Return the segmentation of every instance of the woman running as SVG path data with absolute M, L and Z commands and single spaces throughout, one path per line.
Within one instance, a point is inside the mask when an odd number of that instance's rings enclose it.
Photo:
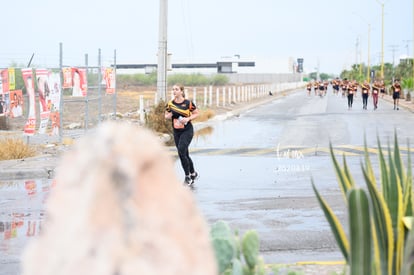
M 195 171 L 193 162 L 189 155 L 189 146 L 192 140 L 194 133 L 193 124 L 192 126 L 191 120 L 195 119 L 199 114 L 195 104 L 192 101 L 185 98 L 184 86 L 177 84 L 173 86 L 173 92 L 174 98 L 166 104 L 165 119 L 172 119 L 173 133 L 175 144 L 177 149 L 181 164 L 185 174 L 185 178 L 184 183 L 190 186 L 194 183 L 194 180 L 198 177 L 198 173 Z

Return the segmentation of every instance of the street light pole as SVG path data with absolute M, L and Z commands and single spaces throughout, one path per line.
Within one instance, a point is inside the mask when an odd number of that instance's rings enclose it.
M 368 53 L 367 70 L 367 79 L 368 83 L 372 82 L 370 80 L 370 38 L 371 24 L 368 24 Z
M 382 21 L 382 27 L 381 34 L 382 32 L 381 45 L 381 77 L 383 80 L 384 76 L 384 2 L 380 2 L 379 0 L 376 1 L 381 5 L 382 13 L 382 17 L 381 15 Z
M 157 101 L 160 100 L 166 101 L 167 75 L 167 29 L 168 7 L 168 0 L 160 0 L 159 21 L 159 35 L 158 54 L 157 77 Z
M 368 37 L 367 42 L 368 46 L 367 55 L 367 68 L 366 79 L 369 83 L 370 81 L 370 38 L 371 24 L 365 20 L 362 16 L 356 13 L 354 13 L 354 14 L 359 16 L 368 26 Z M 361 69 L 361 66 L 360 67 Z

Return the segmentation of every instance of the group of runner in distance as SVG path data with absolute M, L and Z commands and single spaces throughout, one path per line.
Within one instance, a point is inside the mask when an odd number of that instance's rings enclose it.
M 309 97 L 312 93 L 312 89 L 314 91 L 314 95 L 317 95 L 321 97 L 325 96 L 327 92 L 328 86 L 331 85 L 333 90 L 333 94 L 339 95 L 341 92 L 343 97 L 347 97 L 348 109 L 351 111 L 354 97 L 360 90 L 363 101 L 363 109 L 367 110 L 368 101 L 368 97 L 371 95 L 373 99 L 374 110 L 378 109 L 378 98 L 380 94 L 383 96 L 387 93 L 387 89 L 385 84 L 383 80 L 375 80 L 371 85 L 366 79 L 364 82 L 360 83 L 354 80 L 349 80 L 346 78 L 342 79 L 336 78 L 331 81 L 318 81 L 308 82 L 306 87 Z M 394 104 L 394 110 L 399 110 L 399 100 L 401 92 L 402 92 L 401 85 L 397 78 L 389 88 L 393 98 Z

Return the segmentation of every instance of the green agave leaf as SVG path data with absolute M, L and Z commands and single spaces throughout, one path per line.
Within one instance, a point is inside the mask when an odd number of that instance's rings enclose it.
M 394 134 L 394 161 L 396 169 L 397 174 L 401 181 L 402 184 L 404 181 L 405 176 L 404 167 L 401 156 L 399 146 L 396 131 Z M 404 188 L 403 189 L 404 191 Z
M 404 257 L 404 248 L 406 237 L 406 232 L 404 227 L 404 223 L 402 221 L 402 216 L 396 230 L 397 231 L 396 246 L 394 254 L 395 258 L 394 260 L 395 260 L 394 266 L 395 274 L 400 274 Z
M 405 212 L 405 216 L 413 216 L 413 210 L 412 191 L 412 187 L 413 179 L 411 165 L 411 151 L 409 142 L 408 141 L 407 167 L 408 167 L 407 171 L 406 182 L 406 187 L 404 201 Z
M 350 266 L 351 274 L 358 274 L 371 275 L 371 257 L 371 239 L 372 241 L 370 223 L 369 204 L 367 196 L 363 190 L 359 188 L 355 188 L 350 190 L 348 194 L 349 210 L 349 218 L 350 232 L 351 248 L 349 256 L 350 258 Z
M 349 189 L 353 186 L 353 181 L 351 176 L 350 178 L 349 168 L 344 171 L 343 171 L 338 162 L 334 154 L 334 152 L 331 142 L 330 145 L 330 152 L 331 158 L 333 162 L 336 174 L 340 188 L 345 199 L 346 199 L 346 195 Z M 345 160 L 345 156 L 344 159 L 344 163 L 346 163 Z
M 372 208 L 372 218 L 373 218 L 375 234 L 377 238 L 377 245 L 378 246 L 374 245 L 374 250 L 376 246 L 378 250 L 374 252 L 379 254 L 380 260 L 381 270 L 382 274 L 391 274 L 393 263 L 394 239 L 394 234 L 392 224 L 391 216 L 387 205 L 384 199 L 379 192 L 376 185 L 372 182 L 365 169 L 363 169 L 363 174 L 369 191 Z
M 330 227 L 338 245 L 346 261 L 348 262 L 349 258 L 349 243 L 345 233 L 342 226 L 337 217 L 333 212 L 332 210 L 326 202 L 321 196 L 317 190 L 312 179 L 312 186 L 315 193 L 318 201 L 330 226 Z
M 404 259 L 402 267 L 401 275 L 410 275 L 414 274 L 414 230 L 410 230 L 408 234 L 407 240 L 407 244 L 405 248 Z M 411 227 L 412 229 L 412 224 Z
M 388 198 L 389 194 L 389 177 L 388 168 L 386 163 L 385 158 L 381 145 L 379 138 L 378 136 L 377 139 L 378 145 L 379 155 L 378 153 L 379 158 L 380 172 L 381 177 L 380 179 L 381 187 L 384 198 Z
M 368 147 L 366 141 L 365 142 L 364 147 L 364 151 L 365 167 L 362 167 L 363 171 L 364 169 L 366 173 L 369 178 L 371 183 L 375 186 L 377 185 L 375 175 L 372 166 L 369 156 Z
M 375 227 L 375 223 L 373 221 L 372 216 L 370 221 L 372 230 L 371 231 L 373 238 L 373 246 L 374 260 L 373 265 L 375 272 L 375 274 L 381 274 L 381 267 L 380 262 L 381 262 L 380 258 L 379 247 L 378 237 L 376 233 Z
M 355 183 L 351 173 L 345 157 L 345 155 L 343 155 L 343 170 L 351 188 L 355 187 Z
M 402 205 L 403 207 L 402 198 L 402 186 L 394 160 L 390 154 L 389 159 L 389 193 L 387 199 L 386 197 L 386 202 L 388 206 L 390 213 L 394 230 L 396 229 L 398 225 L 401 221 L 402 215 Z M 395 233 L 397 234 L 396 230 Z
M 394 141 L 394 151 L 393 158 L 391 158 L 390 165 L 391 188 L 392 192 L 390 193 L 395 193 L 394 198 L 390 197 L 393 200 L 394 204 L 397 203 L 393 210 L 390 209 L 392 218 L 393 218 L 393 225 L 395 237 L 395 248 L 394 257 L 395 255 L 394 264 L 394 268 L 395 274 L 400 274 L 403 259 L 405 239 L 406 237 L 404 225 L 402 221 L 406 211 L 405 207 L 408 203 L 407 201 L 410 194 L 406 194 L 407 189 L 411 189 L 412 183 L 406 183 L 406 176 L 404 170 L 404 165 L 401 156 L 396 133 L 395 132 Z M 395 181 L 393 185 L 393 177 Z M 410 184 L 410 187 L 406 186 Z M 393 163 L 394 167 L 391 166 Z M 395 225 L 394 223 L 395 218 Z

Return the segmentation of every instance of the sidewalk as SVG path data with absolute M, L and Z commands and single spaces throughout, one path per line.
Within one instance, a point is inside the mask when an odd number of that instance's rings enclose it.
M 410 101 L 405 100 L 407 99 L 400 99 L 399 102 L 399 107 L 402 108 L 403 108 L 413 113 L 414 113 L 414 105 L 412 100 Z M 393 99 L 391 95 L 385 95 L 382 99 L 381 95 L 379 98 L 387 101 L 391 103 L 393 103 Z

